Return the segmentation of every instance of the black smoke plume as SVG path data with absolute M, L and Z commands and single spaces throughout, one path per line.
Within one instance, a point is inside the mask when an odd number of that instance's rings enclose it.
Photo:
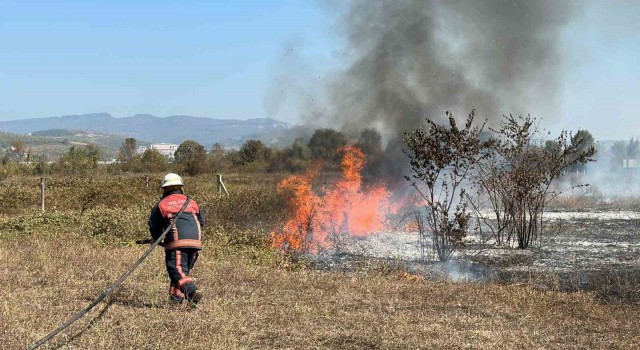
M 452 110 L 463 118 L 474 107 L 478 116 L 490 118 L 490 125 L 504 114 L 542 114 L 543 119 L 552 119 L 558 86 L 562 76 L 561 29 L 569 22 L 576 6 L 571 1 L 493 0 L 447 1 L 442 0 L 356 0 L 333 3 L 332 8 L 338 13 L 341 25 L 339 30 L 344 36 L 346 58 L 349 63 L 328 85 L 328 100 L 325 106 L 316 106 L 308 111 L 306 118 L 316 121 L 321 118 L 334 127 L 352 133 L 367 127 L 375 127 L 389 138 L 399 137 L 404 131 L 423 124 L 425 117 L 437 118 L 443 116 L 446 110 Z

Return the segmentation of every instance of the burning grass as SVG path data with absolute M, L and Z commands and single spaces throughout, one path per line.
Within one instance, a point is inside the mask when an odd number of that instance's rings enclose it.
M 484 284 L 429 282 L 400 271 L 341 274 L 254 264 L 246 254 L 233 254 L 210 241 L 194 273 L 207 295 L 198 309 L 169 306 L 166 301 L 166 280 L 161 252 L 156 252 L 116 294 L 50 344 L 53 348 L 120 348 L 171 349 L 184 344 L 184 348 L 202 349 L 207 348 L 466 348 L 490 349 L 539 348 L 632 348 L 640 342 L 640 308 L 626 305 L 606 305 L 598 303 L 592 294 L 539 291 L 525 287 Z M 0 287 L 4 302 L 0 306 L 0 341 L 6 349 L 23 348 L 58 325 L 70 315 L 85 305 L 142 253 L 143 247 L 105 245 L 94 238 L 66 233 L 58 239 L 31 235 L 3 239 L 0 243 L 0 258 L 4 261 Z
M 290 216 L 283 225 L 271 233 L 272 246 L 288 251 L 309 251 L 316 252 L 321 249 L 333 247 L 342 235 L 358 237 L 370 235 L 383 230 L 387 221 L 387 215 L 395 210 L 390 202 L 390 193 L 383 185 L 376 185 L 364 188 L 361 173 L 365 163 L 365 156 L 358 148 L 348 146 L 341 149 L 342 157 L 341 164 L 342 176 L 329 186 L 325 185 L 321 191 L 315 191 L 313 185 L 319 174 L 319 166 L 313 167 L 304 174 L 291 176 L 278 183 L 278 191 L 284 195 L 289 208 Z

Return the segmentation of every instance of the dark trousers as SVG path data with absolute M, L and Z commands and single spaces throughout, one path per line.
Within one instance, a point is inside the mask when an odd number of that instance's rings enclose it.
M 200 250 L 194 249 L 175 249 L 177 250 L 165 251 L 165 259 L 167 270 L 170 280 L 170 294 L 173 299 L 177 300 L 181 300 L 186 296 L 196 291 L 195 279 L 189 277 L 189 273 L 195 264 Z

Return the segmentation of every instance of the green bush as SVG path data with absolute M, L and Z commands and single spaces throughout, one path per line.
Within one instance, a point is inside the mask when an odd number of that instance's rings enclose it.
M 40 198 L 39 179 L 32 178 L 27 182 L 22 179 L 24 178 L 11 178 L 13 179 L 3 181 L 0 185 L 0 202 L 2 205 L 0 208 L 0 213 L 5 214 L 15 214 L 25 212 L 25 210 L 34 209 L 38 208 L 40 203 Z
M 67 229 L 71 225 L 73 224 L 73 219 L 59 212 L 51 212 L 31 211 L 11 218 L 0 226 L 0 236 L 8 236 L 14 234 L 40 234 L 47 235 L 56 234 Z
M 139 206 L 122 209 L 103 207 L 99 207 L 88 210 L 82 220 L 82 233 L 105 239 L 110 239 L 132 241 L 138 239 L 144 239 L 149 237 L 147 222 L 149 211 L 145 208 Z

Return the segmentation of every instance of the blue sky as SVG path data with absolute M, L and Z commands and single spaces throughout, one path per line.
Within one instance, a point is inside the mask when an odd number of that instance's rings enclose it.
M 566 29 L 565 36 L 566 49 L 565 53 L 567 70 L 563 78 L 562 111 L 561 115 L 557 120 L 556 127 L 575 130 L 576 126 L 589 130 L 599 139 L 627 139 L 631 137 L 640 138 L 640 1 L 630 0 L 620 0 L 604 1 L 594 0 L 587 3 L 579 17 Z
M 142 113 L 164 116 L 178 114 L 226 118 L 272 117 L 289 122 L 296 122 L 296 108 L 284 102 L 292 87 L 282 80 L 283 64 L 301 65 L 294 69 L 309 77 L 322 77 L 339 63 L 340 45 L 334 19 L 323 2 L 312 0 L 233 1 L 10 1 L 0 0 L 0 120 L 5 120 L 98 112 L 107 112 L 119 117 Z M 578 16 L 566 29 L 563 37 L 566 69 L 563 76 L 558 116 L 546 118 L 552 130 L 581 127 L 593 132 L 597 139 L 622 139 L 640 135 L 640 1 L 587 1 Z
M 307 50 L 311 51 L 329 38 L 321 9 L 312 1 L 190 1 L 186 2 L 154 1 L 106 1 L 102 2 L 72 1 L 0 1 L 0 120 L 96 112 L 108 112 L 120 117 L 144 112 L 159 115 L 184 114 L 225 118 L 266 117 L 263 98 L 286 46 L 293 41 L 308 41 Z M 292 116 L 279 116 L 290 121 Z

